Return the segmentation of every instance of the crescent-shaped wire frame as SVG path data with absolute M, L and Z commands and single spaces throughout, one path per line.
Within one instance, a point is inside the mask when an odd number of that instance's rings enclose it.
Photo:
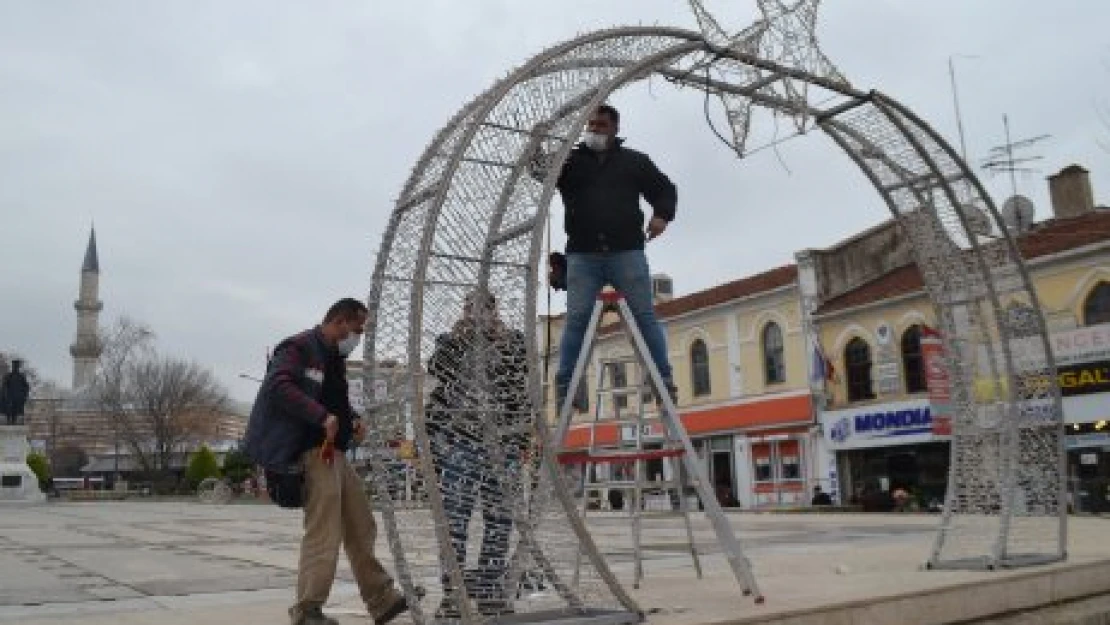
M 511 555 L 504 561 L 517 615 L 601 609 L 639 611 L 605 562 L 576 511 L 575 495 L 559 471 L 543 405 L 544 393 L 537 342 L 537 297 L 544 230 L 559 171 L 590 113 L 618 89 L 653 75 L 718 96 L 745 97 L 751 104 L 814 123 L 860 167 L 906 235 L 936 311 L 951 387 L 949 405 L 933 407 L 952 417 L 951 465 L 943 519 L 928 564 L 934 567 L 995 567 L 1054 561 L 1066 556 L 1065 465 L 1062 410 L 1044 319 L 1027 270 L 988 193 L 948 143 L 909 109 L 878 91 L 867 92 L 707 41 L 700 33 L 665 27 L 626 27 L 585 34 L 540 53 L 465 105 L 436 135 L 414 167 L 389 220 L 374 268 L 364 353 L 372 474 L 399 582 L 408 596 L 416 623 L 431 620 L 432 601 L 474 583 L 468 576 L 482 536 L 509 518 Z M 525 453 L 508 452 L 493 417 L 506 406 L 488 390 L 496 371 L 462 365 L 447 382 L 429 375 L 427 365 L 441 337 L 449 335 L 463 314 L 463 302 L 476 291 L 495 296 L 497 326 L 524 338 L 527 357 L 526 407 L 513 423 L 529 425 Z M 464 505 L 484 519 L 482 532 L 470 522 L 470 560 L 460 565 L 456 557 L 459 507 L 457 481 L 442 469 L 428 425 L 433 390 L 446 384 L 472 399 L 469 411 L 487 424 L 479 435 L 485 456 Z M 407 468 L 396 460 L 396 441 L 408 438 L 415 443 L 416 461 Z M 784 96 L 772 86 L 783 79 L 806 83 L 805 97 Z M 544 579 L 543 592 L 517 593 L 529 579 Z M 496 360 L 486 338 L 468 346 Z M 577 585 L 568 583 L 579 560 L 587 563 Z M 746 71 L 712 72 L 719 60 Z M 463 621 L 477 622 L 473 606 L 463 605 Z

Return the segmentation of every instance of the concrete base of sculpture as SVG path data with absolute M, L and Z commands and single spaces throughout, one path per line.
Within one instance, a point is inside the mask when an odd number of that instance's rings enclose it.
M 30 449 L 27 437 L 28 429 L 25 425 L 0 425 L 0 504 L 13 503 L 37 503 L 45 501 L 46 497 L 39 488 L 38 478 L 25 461 Z

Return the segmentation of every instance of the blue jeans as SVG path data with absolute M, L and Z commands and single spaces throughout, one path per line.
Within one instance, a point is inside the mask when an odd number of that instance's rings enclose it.
M 671 381 L 672 372 L 667 353 L 665 334 L 654 313 L 652 285 L 646 254 L 642 249 L 618 252 L 600 253 L 573 253 L 567 255 L 567 315 L 560 346 L 560 356 L 556 379 L 557 385 L 564 387 L 568 385 L 581 350 L 586 330 L 597 298 L 604 286 L 610 285 L 623 295 L 643 336 L 652 359 L 664 380 Z
M 506 481 L 511 482 L 518 470 L 519 457 L 515 449 L 506 449 L 505 466 L 497 466 L 482 442 L 470 436 L 454 431 L 449 428 L 430 428 L 429 432 L 434 464 L 439 480 L 452 545 L 469 593 L 479 600 L 497 600 L 503 589 L 503 577 L 508 565 L 508 555 L 512 522 L 509 509 L 512 504 L 509 494 L 504 487 Z M 465 570 L 469 523 L 476 504 L 480 505 L 484 525 L 477 570 L 471 571 Z M 445 574 L 443 581 L 446 589 L 452 585 Z

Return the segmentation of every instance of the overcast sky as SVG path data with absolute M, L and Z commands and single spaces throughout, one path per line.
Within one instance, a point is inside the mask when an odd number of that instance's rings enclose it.
M 317 321 L 328 304 L 342 295 L 366 296 L 375 251 L 394 200 L 422 147 L 460 105 L 531 55 L 576 33 L 623 23 L 696 26 L 684 0 L 485 0 L 333 1 L 47 2 L 11 0 L 0 6 L 0 350 L 18 350 L 48 377 L 69 385 L 77 280 L 90 225 L 95 220 L 100 251 L 102 324 L 123 313 L 152 325 L 162 350 L 211 366 L 239 399 L 250 399 L 255 387 L 238 374 L 261 375 L 266 346 Z M 1044 218 L 1050 214 L 1044 177 L 1075 161 L 1091 169 L 1097 202 L 1110 203 L 1110 174 L 1098 138 L 1110 145 L 1110 130 L 1099 124 L 1097 101 L 1110 102 L 1110 3 L 1093 0 L 931 0 L 846 0 L 824 3 L 819 32 L 824 50 L 859 89 L 877 88 L 906 103 L 957 144 L 948 66 L 949 55 L 977 55 L 956 62 L 969 151 L 975 163 L 1002 140 L 1002 114 L 1008 113 L 1015 139 L 1051 133 L 1033 152 L 1043 156 L 1040 172 L 1018 181 Z M 679 219 L 649 253 L 654 270 L 672 274 L 679 295 L 787 263 L 798 248 L 825 246 L 883 219 L 885 209 L 859 172 L 818 132 L 738 162 L 704 126 L 701 97 L 654 81 L 617 95 L 628 145 L 647 151 L 680 188 Z M 740 29 L 755 17 L 754 1 L 712 0 L 706 3 L 729 29 Z M 1009 194 L 1004 178 L 983 177 L 998 201 Z

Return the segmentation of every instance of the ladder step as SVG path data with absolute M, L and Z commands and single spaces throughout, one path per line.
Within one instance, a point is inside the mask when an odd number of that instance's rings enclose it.
M 631 364 L 640 365 L 640 359 L 634 355 L 628 356 L 617 356 L 613 357 L 599 358 L 598 362 L 603 365 L 608 364 Z
M 623 425 L 629 426 L 644 425 L 662 425 L 661 417 L 656 416 L 643 416 L 645 417 L 632 416 L 610 417 L 601 415 L 596 417 L 594 424 Z
M 633 386 L 624 386 L 622 387 L 603 387 L 596 390 L 597 395 L 626 396 L 632 396 L 645 391 L 647 389 Z

